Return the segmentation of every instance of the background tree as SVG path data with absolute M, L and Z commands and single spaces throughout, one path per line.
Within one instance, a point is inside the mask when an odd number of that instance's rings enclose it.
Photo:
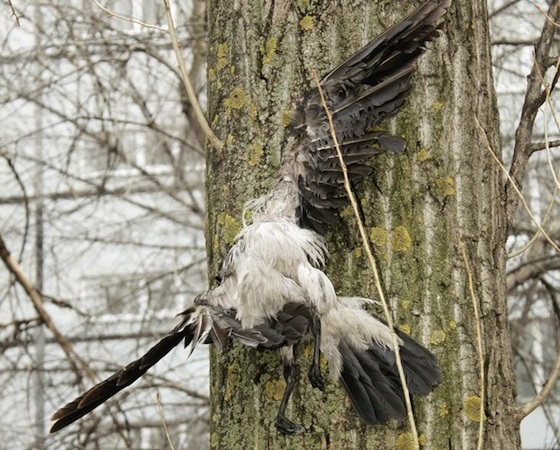
M 54 325 L 73 346 L 75 354 L 68 358 L 10 272 L 1 270 L 0 295 L 0 381 L 2 388 L 0 435 L 14 448 L 160 448 L 167 445 L 156 403 L 156 390 L 137 389 L 75 427 L 45 440 L 50 414 L 73 394 L 91 384 L 92 375 L 102 378 L 134 356 L 158 335 L 167 331 L 175 316 L 206 285 L 204 243 L 204 142 L 183 90 L 169 36 L 158 29 L 110 16 L 90 1 L 51 1 L 14 4 L 20 24 L 15 23 L 8 8 L 2 8 L 0 75 L 0 95 L 2 130 L 0 141 L 0 233 L 13 258 L 42 295 L 38 298 Z M 196 354 L 187 374 L 183 370 L 184 356 L 163 364 L 144 381 L 143 387 L 155 387 L 160 393 L 167 423 L 176 445 L 204 446 L 207 441 L 207 359 L 205 353 Z M 204 1 L 173 2 L 175 18 L 182 24 L 175 30 L 197 92 L 203 92 L 205 66 Z M 159 27 L 166 27 L 164 3 L 121 1 L 106 4 L 116 12 Z

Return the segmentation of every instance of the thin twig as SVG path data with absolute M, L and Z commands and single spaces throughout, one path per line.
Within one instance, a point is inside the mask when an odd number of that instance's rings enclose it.
M 30 298 L 37 313 L 42 321 L 52 333 L 55 340 L 67 356 L 69 361 L 77 372 L 80 367 L 94 383 L 98 380 L 95 373 L 83 359 L 76 353 L 71 344 L 58 329 L 51 317 L 46 310 L 40 295 L 30 282 L 17 262 L 12 257 L 0 235 L 0 258 L 4 263 L 7 269 L 11 272 Z
M 468 260 L 465 246 L 460 235 L 459 234 L 458 239 L 459 245 L 464 262 L 468 280 L 469 291 L 473 305 L 476 326 L 477 342 L 477 348 L 480 370 L 479 386 L 480 392 L 479 431 L 478 437 L 477 450 L 481 450 L 483 444 L 484 422 L 485 416 L 484 409 L 485 395 L 486 397 L 485 388 L 484 357 L 482 335 L 481 315 L 479 310 L 477 297 L 475 293 L 472 270 Z
M 544 134 L 545 144 L 545 148 L 547 155 L 548 162 L 550 169 L 552 175 L 554 179 L 556 188 L 555 193 L 560 188 L 560 184 L 557 176 L 553 166 L 552 159 L 550 151 L 550 144 L 548 134 L 548 128 L 546 122 L 546 107 L 543 111 Z M 560 132 L 560 122 L 556 114 L 553 104 L 552 104 L 550 95 L 554 86 L 553 84 L 546 84 L 546 102 L 549 108 L 557 128 Z M 556 72 L 558 73 L 560 70 L 560 57 L 559 57 L 556 64 Z M 544 78 L 543 81 L 544 84 Z
M 528 205 L 526 200 L 511 175 L 503 165 L 492 149 L 489 141 L 485 131 L 481 124 L 475 115 L 474 119 L 477 126 L 481 132 L 485 142 L 485 145 L 487 149 L 499 166 L 506 175 L 512 186 L 530 217 L 533 222 L 546 239 L 556 251 L 560 251 L 560 249 L 557 245 L 543 228 L 537 220 Z
M 15 18 L 16 24 L 17 26 L 21 26 L 20 20 L 20 16 L 17 13 L 15 9 L 11 0 L 8 0 L 8 3 L 12 12 L 12 16 Z
M 131 17 L 125 16 L 115 12 L 101 4 L 98 0 L 92 0 L 94 4 L 103 11 L 109 15 L 109 17 L 115 17 L 115 18 L 139 25 L 146 28 L 152 29 L 166 33 L 169 31 L 159 26 L 143 22 L 139 20 L 135 19 Z
M 169 0 L 163 0 L 165 7 L 168 26 L 168 32 L 171 38 L 173 47 L 179 67 L 182 80 L 199 126 L 200 126 L 212 146 L 219 150 L 223 149 L 224 144 L 213 132 L 207 122 L 204 114 L 200 106 L 193 87 L 188 75 L 175 30 L 174 23 L 170 7 Z
M 171 439 L 169 432 L 162 405 L 159 390 L 156 394 L 156 401 L 158 409 L 164 430 L 166 437 L 167 440 L 171 449 L 175 450 L 175 448 Z
M 555 188 L 552 194 L 552 196 L 549 202 L 544 216 L 541 223 L 542 227 L 547 222 L 555 205 L 555 201 L 557 196 L 560 191 L 560 184 L 555 169 L 554 171 L 553 163 L 549 146 L 548 135 L 548 128 L 546 125 L 546 109 L 543 109 L 543 122 L 545 125 L 544 131 L 545 139 L 545 147 L 549 168 L 555 183 Z M 537 240 L 540 235 L 540 230 L 537 230 L 529 242 L 522 248 L 513 254 L 516 256 L 529 248 Z M 551 110 L 554 119 L 558 128 L 558 121 L 553 108 L 550 102 L 550 86 L 547 89 L 547 102 Z
M 560 139 L 550 141 L 542 142 L 538 142 L 531 144 L 530 149 L 530 153 L 535 153 L 535 152 L 547 149 L 553 148 L 560 147 Z
M 556 144 L 555 141 L 549 141 L 548 134 L 548 128 L 546 125 L 546 107 L 543 111 L 544 135 L 545 140 L 543 144 L 546 151 L 549 167 L 555 183 L 555 188 L 541 223 L 542 227 L 548 220 L 555 204 L 555 200 L 560 190 L 560 184 L 556 173 L 553 166 L 550 150 L 550 146 L 552 145 L 560 145 L 560 141 Z M 508 258 L 512 258 L 521 254 L 528 250 L 537 240 L 540 235 L 540 230 L 537 230 L 533 236 L 527 244 L 508 255 Z M 550 95 L 552 87 L 551 85 L 547 85 L 546 92 L 546 100 L 558 129 L 560 130 L 560 125 L 551 102 Z M 560 64 L 560 58 L 558 58 L 556 70 L 558 71 Z M 531 153 L 535 152 L 533 143 L 531 147 Z M 543 85 L 545 82 L 544 77 L 542 79 Z
M 362 240 L 374 277 L 374 284 L 381 303 L 386 321 L 390 329 L 392 340 L 393 349 L 395 353 L 397 367 L 403 391 L 407 413 L 413 439 L 413 444 L 415 449 L 419 449 L 419 439 L 408 388 L 400 354 L 400 350 L 398 341 L 398 337 L 395 331 L 392 317 L 382 288 L 378 271 L 360 215 L 358 205 L 349 180 L 346 165 L 343 158 L 335 131 L 331 112 L 329 110 L 316 72 L 314 70 L 312 75 L 320 93 L 322 105 L 326 113 L 328 120 L 331 134 L 337 153 L 344 177 L 344 186 L 350 201 Z
M 516 413 L 516 418 L 519 423 L 527 416 L 537 408 L 544 403 L 553 390 L 557 381 L 560 376 L 560 352 L 559 352 L 556 359 L 555 365 L 543 387 L 537 395 L 528 403 L 519 407 Z
M 166 17 L 168 25 L 167 29 L 151 24 L 146 23 L 136 19 L 119 14 L 102 5 L 98 0 L 92 0 L 94 4 L 110 16 L 151 29 L 163 32 L 170 36 L 176 58 L 179 68 L 180 76 L 184 86 L 198 124 L 206 137 L 212 146 L 219 150 L 223 148 L 223 143 L 213 132 L 208 124 L 188 75 L 185 65 L 180 45 L 175 31 L 175 27 L 170 7 L 169 0 L 163 0 L 166 12 Z

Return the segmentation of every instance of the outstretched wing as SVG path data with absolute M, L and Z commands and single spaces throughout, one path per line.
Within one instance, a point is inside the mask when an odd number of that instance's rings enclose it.
M 194 336 L 195 324 L 184 326 L 178 327 L 163 338 L 142 357 L 132 362 L 105 380 L 94 386 L 84 393 L 55 412 L 51 419 L 55 421 L 49 432 L 54 433 L 76 421 L 140 378 L 153 366 L 166 355 L 184 339 L 187 346 Z
M 220 348 L 230 339 L 235 339 L 248 346 L 269 350 L 296 343 L 307 333 L 311 319 L 311 311 L 305 305 L 289 303 L 272 319 L 254 328 L 244 328 L 236 317 L 236 311 L 226 311 L 216 306 L 202 304 L 189 308 L 181 314 L 183 318 L 181 322 L 175 329 L 165 336 L 142 357 L 130 363 L 106 379 L 97 384 L 84 393 L 55 412 L 51 419 L 56 422 L 51 427 L 50 433 L 56 432 L 78 420 L 136 381 L 183 340 L 185 347 L 192 343 L 193 348 L 198 342 L 215 344 Z
M 403 103 L 410 88 L 410 80 L 415 68 L 415 62 L 424 50 L 424 44 L 437 36 L 436 21 L 443 15 L 450 4 L 450 0 L 431 0 L 376 38 L 333 70 L 321 80 L 320 85 L 333 118 L 334 127 L 350 180 L 357 180 L 371 173 L 371 168 L 363 163 L 366 159 L 383 151 L 403 152 L 406 144 L 401 138 L 376 130 L 380 122 L 396 113 Z M 288 131 L 289 139 L 285 151 L 296 153 L 283 160 L 300 162 L 296 176 L 301 196 L 301 224 L 323 233 L 326 224 L 336 221 L 340 207 L 347 202 L 342 191 L 343 175 L 342 170 L 318 89 L 314 88 L 306 96 L 294 116 Z

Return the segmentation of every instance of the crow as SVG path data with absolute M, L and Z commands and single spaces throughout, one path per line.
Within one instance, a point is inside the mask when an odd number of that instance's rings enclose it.
M 290 435 L 303 434 L 306 428 L 286 418 L 285 410 L 296 381 L 297 371 L 295 352 L 308 337 L 315 342 L 308 377 L 313 387 L 324 390 L 325 383 L 318 363 L 321 353 L 326 357 L 332 380 L 341 382 L 361 420 L 368 425 L 382 424 L 406 414 L 404 395 L 398 373 L 391 331 L 385 322 L 367 311 L 364 306 L 373 301 L 362 297 L 340 297 L 322 268 L 329 254 L 323 234 L 328 226 L 338 220 L 339 211 L 347 202 L 343 188 L 343 171 L 320 96 L 322 90 L 333 119 L 334 128 L 349 178 L 356 182 L 372 173 L 365 160 L 384 151 L 403 153 L 406 144 L 401 138 L 379 130 L 379 123 L 398 112 L 409 92 L 416 61 L 423 52 L 425 44 L 438 36 L 437 21 L 445 14 L 451 0 L 430 0 L 377 37 L 325 76 L 317 87 L 310 89 L 292 114 L 277 179 L 268 192 L 247 204 L 252 213 L 250 223 L 245 223 L 220 268 L 219 285 L 197 296 L 192 307 L 181 313 L 181 323 L 144 355 L 55 412 L 51 432 L 56 432 L 77 420 L 135 381 L 179 343 L 194 347 L 201 342 L 223 348 L 230 339 L 261 350 L 278 350 L 283 364 L 286 386 L 275 421 L 278 431 Z M 443 376 L 434 354 L 405 334 L 395 331 L 409 392 L 414 395 L 427 395 L 441 382 Z

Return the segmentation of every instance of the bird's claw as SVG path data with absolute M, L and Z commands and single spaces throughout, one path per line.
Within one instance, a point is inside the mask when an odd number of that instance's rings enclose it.
M 322 391 L 324 391 L 326 387 L 325 382 L 322 376 L 320 369 L 317 365 L 312 365 L 309 371 L 308 376 L 309 379 L 312 386 Z
M 275 422 L 275 426 L 277 430 L 286 435 L 301 435 L 307 432 L 306 428 L 302 425 L 295 424 L 284 416 L 277 416 Z

